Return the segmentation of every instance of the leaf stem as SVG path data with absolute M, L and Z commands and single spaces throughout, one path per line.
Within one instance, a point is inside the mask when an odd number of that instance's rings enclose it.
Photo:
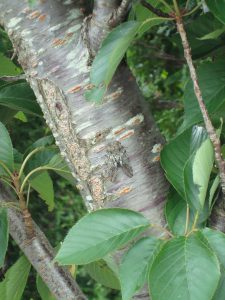
M 162 227 L 159 225 L 155 224 L 151 224 L 151 227 L 153 227 L 160 230 L 161 231 L 165 233 L 171 237 L 174 237 L 172 233 L 168 230 L 166 228 Z
M 0 164 L 3 168 L 9 175 L 12 179 L 13 178 L 13 174 L 12 173 L 6 165 L 5 163 L 0 160 Z
M 184 235 L 186 236 L 188 231 L 188 227 L 190 218 L 190 209 L 188 204 L 187 203 L 186 215 L 186 219 L 185 230 Z
M 45 149 L 47 148 L 43 146 L 36 148 L 27 155 L 22 164 L 19 172 L 18 178 L 20 178 L 21 177 L 24 170 L 26 164 L 31 157 L 36 153 Z
M 197 211 L 195 215 L 194 221 L 192 227 L 191 232 L 192 232 L 196 229 L 198 220 L 199 218 L 199 212 Z
M 21 194 L 22 193 L 26 184 L 26 183 L 30 177 L 31 176 L 35 173 L 40 171 L 47 170 L 51 170 L 67 173 L 71 174 L 69 173 L 71 172 L 60 169 L 55 168 L 47 166 L 42 166 L 40 167 L 39 167 L 35 169 L 34 169 L 29 173 L 27 175 L 24 179 L 20 189 Z
M 183 15 L 184 17 L 187 16 L 188 16 L 195 12 L 201 5 L 201 3 L 200 3 L 197 5 L 191 10 Z
M 167 3 L 165 3 L 167 2 L 163 0 L 159 0 L 161 3 L 171 11 L 173 11 L 173 8 Z

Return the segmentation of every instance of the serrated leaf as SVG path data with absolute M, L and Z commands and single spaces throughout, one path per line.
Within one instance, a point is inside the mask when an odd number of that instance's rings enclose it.
M 174 190 L 173 190 L 169 193 L 165 208 L 165 214 L 168 225 L 171 231 L 176 235 L 184 235 L 186 227 L 187 202 Z M 189 219 L 188 230 L 190 230 L 194 220 L 194 213 L 192 209 L 190 212 Z
M 172 300 L 176 299 L 189 300 L 211 300 L 216 290 L 220 277 L 220 270 L 219 263 L 215 255 L 209 246 L 203 235 L 199 232 L 197 232 L 187 237 L 177 237 L 167 242 L 163 247 L 154 261 L 150 271 L 149 280 L 150 292 L 153 300 Z
M 11 140 L 7 130 L 5 126 L 0 122 L 0 161 L 2 162 L 12 171 L 14 167 L 13 148 Z M 1 166 L 0 167 L 0 175 L 5 174 L 5 172 Z
M 197 70 L 199 82 L 205 104 L 210 115 L 217 113 L 220 117 L 225 110 L 225 60 L 218 60 L 214 62 L 207 62 L 201 65 Z M 184 117 L 184 121 L 181 127 L 180 131 L 184 130 L 188 128 L 194 124 L 198 123 L 202 121 L 202 114 L 200 110 L 199 105 L 193 90 L 193 84 L 191 80 L 189 80 L 185 88 L 184 95 L 184 106 L 185 112 Z
M 85 269 L 91 277 L 99 283 L 107 287 L 120 290 L 120 284 L 118 279 L 116 275 L 111 268 L 110 268 L 105 260 L 101 259 L 101 260 L 85 265 Z
M 224 251 L 225 247 L 225 234 L 219 231 L 213 230 L 209 228 L 206 228 L 202 230 L 202 232 L 204 236 L 207 240 L 210 246 L 216 254 L 221 266 L 221 278 L 217 289 L 215 294 L 213 298 L 213 300 L 219 300 L 223 299 L 225 291 L 225 255 Z
M 131 299 L 134 294 L 143 286 L 146 281 L 149 270 L 155 257 L 159 251 L 163 242 L 153 237 L 149 237 L 147 238 L 143 238 L 138 241 L 123 257 L 122 263 L 121 263 L 119 272 L 121 285 L 122 297 L 123 300 L 127 300 Z
M 102 209 L 91 213 L 82 218 L 79 222 L 72 227 L 65 239 L 55 259 L 55 260 L 64 265 L 69 264 L 86 264 L 100 259 L 109 253 L 124 245 L 129 241 L 136 237 L 150 225 L 147 219 L 139 213 L 125 209 L 115 208 L 113 209 Z
M 43 281 L 41 277 L 37 274 L 36 280 L 36 284 L 38 292 L 42 300 L 56 300 L 56 299 L 52 294 L 49 289 Z
M 12 61 L 12 60 L 8 58 L 0 52 L 0 66 L 1 64 L 0 72 L 0 76 L 8 76 L 17 75 L 21 73 L 21 69 L 16 66 Z
M 198 150 L 194 153 L 192 155 L 187 162 L 184 168 L 184 185 L 185 189 L 186 199 L 190 206 L 201 212 L 204 206 L 208 187 L 211 172 L 213 167 L 214 159 L 214 150 L 211 142 L 208 137 L 208 140 L 203 141 L 201 145 Z
M 90 74 L 90 80 L 94 87 L 90 90 L 86 92 L 85 96 L 87 100 L 96 102 L 97 103 L 101 102 L 104 96 L 110 82 L 118 66 L 126 52 L 131 43 L 135 38 L 138 34 L 142 34 L 148 29 L 155 25 L 159 24 L 166 20 L 163 18 L 154 16 L 147 19 L 142 22 L 135 21 L 131 21 L 125 22 L 121 24 L 111 31 L 103 42 L 102 45 L 93 62 Z
M 8 221 L 7 210 L 3 208 L 0 208 L 0 269 L 4 264 L 5 256 L 8 246 L 8 238 L 9 234 Z
M 223 0 L 205 0 L 206 3 L 211 12 L 213 13 L 215 17 L 221 21 L 221 22 L 225 24 L 225 17 L 224 13 L 225 9 L 225 1 Z
M 174 235 L 184 235 L 185 233 L 186 228 L 187 208 L 187 202 L 173 189 L 172 188 L 168 195 L 168 199 L 166 203 L 165 210 L 165 214 L 168 225 L 171 231 Z M 198 228 L 204 226 L 210 212 L 208 208 L 208 205 L 206 204 L 203 210 L 200 212 L 198 220 L 198 225 L 197 223 Z M 188 226 L 187 230 L 190 231 L 194 222 L 196 211 L 190 207 L 189 208 L 189 219 Z
M 22 112 L 38 116 L 42 116 L 42 113 L 40 108 L 36 101 L 36 98 L 33 92 L 33 91 L 28 84 L 29 83 L 18 81 L 20 82 L 15 82 L 4 85 L 0 87 L 0 104 L 17 111 L 22 111 Z
M 41 199 L 43 199 L 48 206 L 48 210 L 51 211 L 54 209 L 54 192 L 53 183 L 50 176 L 47 171 L 42 171 L 44 172 L 39 173 L 33 178 L 30 180 L 30 184 L 32 188 L 38 192 Z
M 101 101 L 106 90 L 115 72 L 127 49 L 137 33 L 141 23 L 134 21 L 129 21 L 122 24 L 118 26 L 113 30 L 109 34 L 103 42 L 101 47 L 93 62 L 90 74 L 91 83 L 96 87 L 92 90 L 87 92 L 86 97 L 90 100 L 97 102 Z
M 25 256 L 21 256 L 17 261 L 6 273 L 5 278 L 0 284 L 0 293 L 1 297 L 5 297 L 1 299 L 8 300 L 21 300 L 30 270 L 30 264 L 28 260 L 27 260 Z
M 185 189 L 184 182 L 184 169 L 185 165 L 191 156 L 201 145 L 204 141 L 208 138 L 207 133 L 203 127 L 196 126 L 184 132 L 178 136 L 165 146 L 161 152 L 161 159 L 160 159 L 162 166 L 166 173 L 166 176 L 171 183 L 182 197 L 186 199 Z

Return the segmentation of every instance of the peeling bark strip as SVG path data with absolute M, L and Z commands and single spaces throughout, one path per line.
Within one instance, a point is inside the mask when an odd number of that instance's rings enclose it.
M 24 221 L 23 214 L 12 208 L 8 208 L 8 213 L 10 228 L 10 233 L 13 238 L 18 245 L 25 254 L 28 259 L 33 266 L 40 275 L 45 283 L 47 284 L 50 290 L 55 297 L 60 300 L 85 300 L 87 299 L 80 290 L 74 279 L 72 277 L 67 269 L 59 266 L 53 262 L 54 252 L 51 246 L 45 236 L 33 221 L 33 227 L 35 231 L 35 237 L 31 240 L 27 241 L 26 229 L 26 225 Z M 3 203 L 14 198 L 10 193 L 6 191 L 2 184 L 0 184 L 0 203 Z

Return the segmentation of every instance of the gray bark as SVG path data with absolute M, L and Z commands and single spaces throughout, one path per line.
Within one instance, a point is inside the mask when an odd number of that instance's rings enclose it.
M 35 237 L 31 240 L 27 240 L 26 230 L 22 213 L 12 208 L 8 208 L 9 229 L 12 237 L 24 253 L 33 266 L 40 275 L 52 293 L 57 299 L 64 300 L 83 300 L 87 299 L 79 288 L 77 284 L 70 274 L 67 269 L 59 266 L 53 262 L 54 252 L 46 237 L 36 224 L 33 221 L 33 225 L 35 232 Z M 10 202 L 15 200 L 13 195 L 5 189 L 1 183 L 0 186 L 0 202 Z
M 159 163 L 154 159 L 154 155 L 151 151 L 154 145 L 163 142 L 162 138 L 154 123 L 152 116 L 146 109 L 134 78 L 125 63 L 120 66 L 112 81 L 102 104 L 98 106 L 86 101 L 84 94 L 89 87 L 90 57 L 95 54 L 102 40 L 116 22 L 116 10 L 120 8 L 117 1 L 95 1 L 93 16 L 85 19 L 83 14 L 88 8 L 85 1 L 76 1 L 75 5 L 71 0 L 59 1 L 52 0 L 44 1 L 37 1 L 35 7 L 29 8 L 25 1 L 15 0 L 0 0 L 0 21 L 5 28 L 17 52 L 20 63 L 43 111 L 44 117 L 52 132 L 63 156 L 68 163 L 74 177 L 75 182 L 82 196 L 89 211 L 105 207 L 124 207 L 143 213 L 153 223 L 161 226 L 165 225 L 163 214 L 163 209 L 168 187 Z M 120 142 L 128 154 L 133 172 L 133 177 L 129 177 L 118 167 L 115 183 L 111 181 L 104 176 L 107 165 L 106 156 L 109 145 L 113 145 L 116 141 Z M 139 299 L 149 299 L 141 295 Z M 110 22 L 114 15 L 115 23 Z M 27 251 L 24 244 L 22 250 Z

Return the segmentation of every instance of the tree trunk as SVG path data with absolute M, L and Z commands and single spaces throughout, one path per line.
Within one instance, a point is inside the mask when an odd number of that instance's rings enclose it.
M 119 1 L 96 0 L 93 14 L 85 18 L 84 14 L 92 8 L 87 6 L 90 1 L 61 1 L 49 0 L 36 1 L 35 6 L 28 8 L 26 1 L 16 0 L 2 0 L 0 4 L 0 21 L 7 31 L 15 49 L 20 63 L 43 111 L 44 117 L 52 132 L 63 156 L 71 169 L 76 185 L 80 192 L 89 211 L 105 207 L 124 207 L 143 213 L 153 223 L 161 226 L 165 225 L 163 214 L 163 209 L 168 187 L 159 162 L 154 160 L 154 155 L 151 151 L 154 145 L 163 142 L 161 135 L 156 127 L 150 112 L 146 109 L 134 78 L 124 61 L 119 67 L 112 81 L 102 104 L 98 106 L 85 100 L 85 93 L 89 86 L 89 80 L 90 64 L 102 40 L 118 21 Z M 129 159 L 133 174 L 127 175 L 120 167 L 114 170 L 114 180 L 108 175 L 110 164 L 110 155 L 115 157 L 121 149 L 126 152 Z

